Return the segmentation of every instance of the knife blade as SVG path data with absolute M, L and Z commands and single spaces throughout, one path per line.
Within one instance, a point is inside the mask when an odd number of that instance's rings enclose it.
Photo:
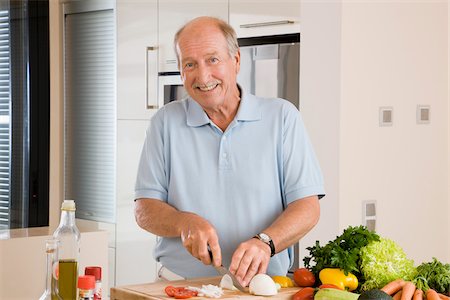
M 225 267 L 223 265 L 219 266 L 216 266 L 212 265 L 221 276 L 228 275 L 232 280 L 234 286 L 239 290 L 245 293 L 248 293 L 248 289 L 242 286 L 235 276 Z M 211 260 L 212 261 L 213 261 L 213 257 L 212 252 L 209 248 L 209 246 L 208 245 L 208 250 Z

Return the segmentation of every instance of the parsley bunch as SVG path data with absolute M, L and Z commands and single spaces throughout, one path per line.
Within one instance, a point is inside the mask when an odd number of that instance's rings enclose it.
M 346 275 L 349 271 L 356 276 L 359 282 L 363 281 L 362 275 L 360 269 L 360 249 L 373 241 L 379 241 L 380 237 L 374 232 L 369 231 L 365 226 L 360 226 L 354 227 L 350 226 L 344 230 L 342 235 L 337 236 L 335 240 L 329 242 L 325 246 L 321 247 L 319 241 L 316 241 L 314 246 L 305 248 L 309 251 L 310 255 L 305 257 L 303 260 L 306 268 L 310 269 L 317 277 L 320 271 L 325 268 L 339 268 L 343 270 Z

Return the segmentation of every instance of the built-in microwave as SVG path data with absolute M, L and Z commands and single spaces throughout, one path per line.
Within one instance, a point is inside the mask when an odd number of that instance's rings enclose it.
M 158 75 L 158 106 L 161 107 L 169 102 L 182 99 L 186 97 L 187 93 L 183 85 L 180 74 L 179 72 L 160 72 Z

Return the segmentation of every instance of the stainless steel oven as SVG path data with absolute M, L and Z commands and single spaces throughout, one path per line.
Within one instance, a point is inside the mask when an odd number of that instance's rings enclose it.
M 186 97 L 187 93 L 183 86 L 183 84 L 179 72 L 161 72 L 158 76 L 158 106 L 161 107 L 169 102 L 182 99 Z

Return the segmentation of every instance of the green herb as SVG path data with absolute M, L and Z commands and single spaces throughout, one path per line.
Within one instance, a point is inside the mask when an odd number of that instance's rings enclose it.
M 416 286 L 416 288 L 421 290 L 425 292 L 429 289 L 428 283 L 426 278 L 422 276 L 417 276 L 413 281 L 413 282 Z
M 417 267 L 418 274 L 415 281 L 420 280 L 428 284 L 429 288 L 436 290 L 439 293 L 447 294 L 449 292 L 450 282 L 450 264 L 444 264 L 439 261 L 433 256 L 433 262 L 423 263 Z M 422 290 L 426 291 L 427 287 L 425 286 Z
M 360 249 L 373 241 L 377 241 L 381 238 L 374 232 L 369 231 L 366 227 L 362 226 L 354 227 L 350 226 L 344 230 L 342 235 L 337 236 L 335 240 L 329 242 L 325 246 L 321 247 L 319 241 L 316 241 L 314 246 L 305 248 L 309 251 L 309 256 L 306 256 L 303 260 L 306 268 L 310 269 L 317 277 L 320 270 L 329 267 L 342 269 L 346 275 L 350 272 L 354 274 L 358 279 L 359 283 L 363 281 L 362 275 L 359 268 L 360 262 Z
M 401 247 L 393 241 L 385 238 L 381 238 L 380 241 L 374 241 L 361 249 L 361 263 L 360 267 L 363 275 L 366 281 L 361 288 L 363 290 L 379 289 L 395 279 L 402 278 L 403 280 L 410 281 L 416 276 L 417 272 L 413 260 L 408 259 L 405 253 Z

